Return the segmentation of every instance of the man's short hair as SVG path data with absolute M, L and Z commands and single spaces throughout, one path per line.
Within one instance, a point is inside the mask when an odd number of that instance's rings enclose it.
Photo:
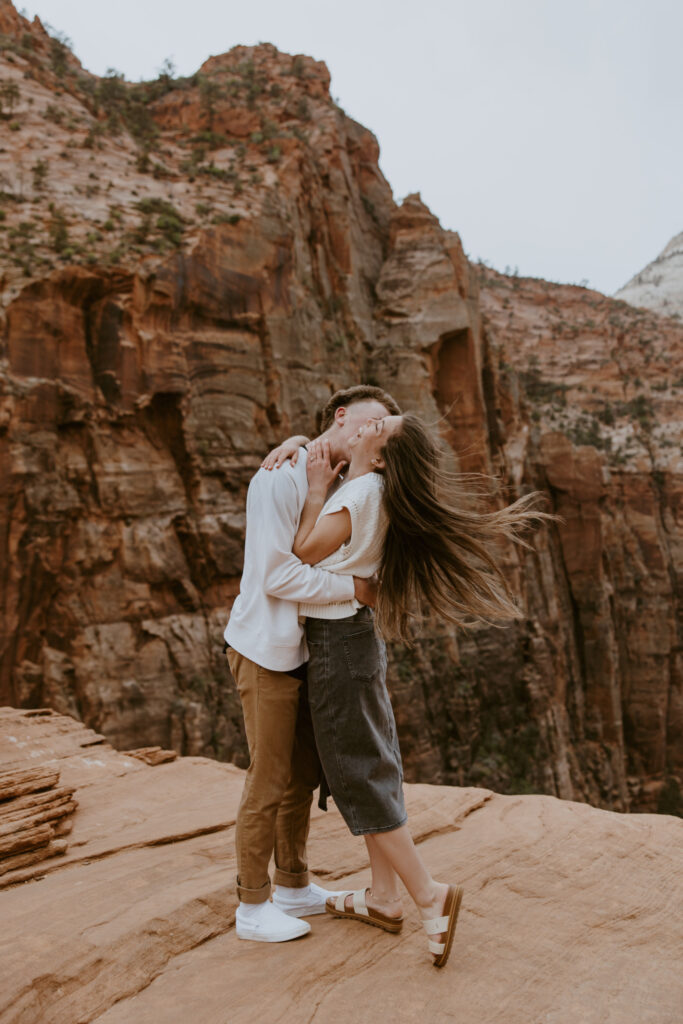
M 346 407 L 356 402 L 374 400 L 384 405 L 391 415 L 401 415 L 400 408 L 392 397 L 385 391 L 379 387 L 368 385 L 358 385 L 346 389 L 340 390 L 333 394 L 319 414 L 319 420 L 318 431 L 322 433 L 328 429 L 333 423 L 336 410 L 342 406 Z

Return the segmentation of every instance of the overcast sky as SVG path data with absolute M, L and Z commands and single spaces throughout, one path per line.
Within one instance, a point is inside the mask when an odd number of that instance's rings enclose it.
M 320 0 L 160 0 L 42 0 L 16 6 L 67 34 L 84 66 L 100 76 L 113 66 L 132 80 L 155 77 L 165 57 L 172 58 L 180 74 L 192 74 L 207 57 L 237 45 L 269 41 L 285 52 L 308 54 L 327 63 L 332 75 L 331 92 L 348 114 L 374 131 L 381 146 L 380 164 L 398 199 L 417 190 L 444 226 L 458 231 L 471 258 L 483 258 L 500 270 L 517 267 L 521 274 L 574 283 L 586 280 L 609 295 L 658 254 L 672 236 L 683 229 L 683 4 L 678 0 L 347 0 L 343 3 Z

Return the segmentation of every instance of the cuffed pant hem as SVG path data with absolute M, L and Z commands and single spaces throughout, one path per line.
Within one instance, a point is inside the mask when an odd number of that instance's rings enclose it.
M 292 888 L 306 888 L 309 884 L 309 872 L 307 871 L 300 873 L 292 873 L 277 869 L 274 872 L 274 884 Z
M 271 884 L 269 879 L 263 886 L 257 889 L 250 889 L 240 885 L 238 878 L 237 883 L 237 894 L 240 902 L 251 904 L 257 904 L 265 902 L 269 900 L 271 895 Z

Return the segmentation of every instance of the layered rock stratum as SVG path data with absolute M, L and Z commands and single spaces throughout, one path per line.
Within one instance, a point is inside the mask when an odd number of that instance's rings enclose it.
M 683 1003 L 680 951 L 683 940 L 683 822 L 664 815 L 623 815 L 548 796 L 503 796 L 484 789 L 409 784 L 406 795 L 410 825 L 423 858 L 437 877 L 461 882 L 465 895 L 449 964 L 439 973 L 432 968 L 417 913 L 407 907 L 400 936 L 325 916 L 311 918 L 312 934 L 295 942 L 265 945 L 235 939 L 234 824 L 244 773 L 235 766 L 196 756 L 152 766 L 118 752 L 79 723 L 46 708 L 27 711 L 0 708 L 0 766 L 57 768 L 79 802 L 66 854 L 0 879 L 0 1020 L 7 1024 L 183 1024 L 192 1019 L 207 1024 L 267 1022 L 363 1024 L 372 1019 L 412 1023 L 428 1012 L 436 1022 L 455 1018 L 463 1024 L 566 1024 L 678 1024 Z M 333 804 L 327 813 L 314 809 L 309 852 L 315 878 L 328 888 L 357 888 L 368 883 L 367 856 L 363 840 L 351 836 Z
M 266 450 L 291 431 L 314 432 L 316 411 L 336 388 L 365 380 L 387 387 L 402 405 L 435 422 L 460 469 L 496 476 L 489 500 L 495 505 L 539 487 L 562 520 L 530 539 L 531 548 L 500 554 L 525 610 L 524 619 L 504 630 L 483 625 L 463 635 L 428 619 L 416 632 L 414 648 L 391 647 L 389 679 L 409 781 L 484 786 L 507 793 L 536 791 L 617 810 L 680 812 L 683 771 L 683 685 L 681 655 L 681 409 L 683 326 L 585 289 L 503 276 L 467 260 L 457 233 L 445 230 L 416 194 L 397 204 L 379 168 L 377 139 L 334 104 L 326 65 L 261 44 L 212 57 L 191 78 L 175 79 L 168 68 L 153 82 L 133 85 L 112 74 L 101 80 L 83 70 L 67 46 L 0 0 L 2 241 L 0 385 L 0 702 L 20 708 L 48 706 L 81 721 L 120 749 L 154 746 L 246 765 L 239 702 L 222 656 L 222 634 L 241 575 L 246 486 Z
M 615 297 L 638 307 L 645 307 L 654 311 L 663 316 L 683 321 L 683 232 L 673 237 L 658 256 L 615 293 Z

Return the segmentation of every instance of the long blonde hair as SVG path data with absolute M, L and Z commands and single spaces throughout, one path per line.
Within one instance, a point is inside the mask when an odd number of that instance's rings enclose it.
M 408 625 L 421 601 L 425 601 L 441 617 L 459 625 L 471 625 L 473 621 L 512 620 L 523 615 L 495 554 L 495 548 L 505 539 L 529 546 L 520 535 L 522 531 L 554 517 L 535 508 L 543 494 L 536 492 L 524 496 L 505 508 L 488 512 L 472 508 L 472 498 L 457 505 L 442 496 L 454 478 L 442 470 L 440 451 L 422 421 L 414 414 L 404 414 L 401 429 L 388 438 L 382 452 L 385 463 L 383 497 L 388 526 L 379 573 L 379 584 L 376 611 L 378 627 L 385 636 L 409 640 Z

